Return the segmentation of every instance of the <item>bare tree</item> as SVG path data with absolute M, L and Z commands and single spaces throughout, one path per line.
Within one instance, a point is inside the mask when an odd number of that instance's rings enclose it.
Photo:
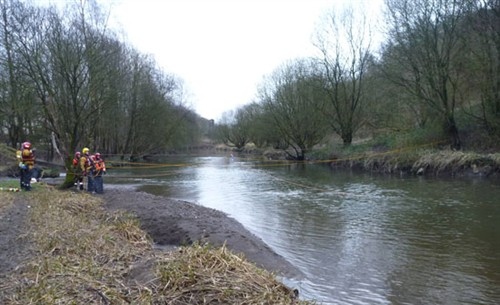
M 463 47 L 459 28 L 460 20 L 463 16 L 464 1 L 456 0 L 449 1 L 433 0 L 386 0 L 387 15 L 388 23 L 390 27 L 388 43 L 384 52 L 384 67 L 386 71 L 386 76 L 415 99 L 410 99 L 427 107 L 433 111 L 442 120 L 444 131 L 450 136 L 451 146 L 455 149 L 461 149 L 461 144 L 455 114 L 457 107 L 461 104 L 460 93 L 463 74 L 462 75 L 463 65 L 460 60 L 460 52 Z
M 180 80 L 159 70 L 150 56 L 145 56 L 131 50 L 127 61 L 129 68 L 127 79 L 128 88 L 124 88 L 124 93 L 120 108 L 127 114 L 121 127 L 124 145 L 121 153 L 128 153 L 137 156 L 147 152 L 152 153 L 162 152 L 170 144 L 175 142 L 180 143 L 176 135 L 188 131 L 185 125 L 191 117 L 190 111 L 179 98 L 179 93 L 182 89 Z
M 271 145 L 275 146 L 276 139 L 278 138 L 269 127 L 267 123 L 269 120 L 266 119 L 266 113 L 263 105 L 256 102 L 251 102 L 253 103 L 248 104 L 243 107 L 243 113 L 242 115 L 247 123 L 246 126 L 248 130 L 248 134 L 250 141 L 255 145 L 260 148 Z
M 357 130 L 362 126 L 364 105 L 367 101 L 364 90 L 367 80 L 367 72 L 371 58 L 370 54 L 371 42 L 371 29 L 367 18 L 361 10 L 355 11 L 353 7 L 349 6 L 340 11 L 332 11 L 326 16 L 325 21 L 316 34 L 315 45 L 321 52 L 323 56 L 321 60 L 323 76 L 322 88 L 325 93 L 326 106 L 324 112 L 333 131 L 342 138 L 344 145 L 350 145 Z
M 22 64 L 21 59 L 17 51 L 17 45 L 22 36 L 22 29 L 29 21 L 30 17 L 34 14 L 34 10 L 18 1 L 1 1 L 0 4 L 0 99 L 0 120 L 8 135 L 8 143 L 13 147 L 30 137 L 34 136 L 34 123 L 32 119 L 37 117 L 38 112 L 38 108 L 34 101 L 34 93 L 29 80 L 23 73 L 19 73 Z
M 260 90 L 260 99 L 266 113 L 271 122 L 268 124 L 282 142 L 286 144 L 283 148 L 290 158 L 298 160 L 304 160 L 307 153 L 317 144 L 323 139 L 326 134 L 326 126 L 323 118 L 319 111 L 318 103 L 321 97 L 321 93 L 317 90 L 319 81 L 315 73 L 316 69 L 311 60 L 295 60 L 280 67 L 272 74 Z
M 52 135 L 52 142 L 66 166 L 70 168 L 71 157 L 79 145 L 88 146 L 95 125 L 98 119 L 97 115 L 105 102 L 102 96 L 103 89 L 101 85 L 106 74 L 108 55 L 102 51 L 105 34 L 105 23 L 100 23 L 100 28 L 93 27 L 98 23 L 92 22 L 93 26 L 88 25 L 91 17 L 86 14 L 88 8 L 83 5 L 71 10 L 75 15 L 69 13 L 62 19 L 54 7 L 46 9 L 36 8 L 20 29 L 20 38 L 17 43 L 17 50 L 22 59 L 22 72 L 30 78 L 43 111 L 42 122 Z M 68 175 L 66 180 L 67 184 L 72 183 L 72 176 Z
M 14 0 L 0 1 L 0 59 L 0 102 L 1 134 L 8 132 L 12 145 L 24 139 L 24 135 L 34 136 L 37 131 L 38 142 L 48 143 L 69 169 L 71 158 L 74 152 L 86 146 L 94 151 L 138 155 L 149 153 L 161 153 L 173 145 L 190 145 L 200 135 L 196 115 L 184 103 L 181 80 L 159 69 L 152 57 L 143 55 L 119 41 L 107 27 L 106 13 L 102 11 L 95 1 L 71 2 L 62 16 L 55 7 L 33 7 Z M 69 172 L 65 184 L 70 185 L 73 177 Z
M 228 111 L 223 114 L 221 119 L 219 123 L 217 124 L 216 129 L 217 138 L 225 144 L 229 146 L 234 146 L 238 150 L 242 150 L 245 146 L 250 140 L 250 124 L 249 117 L 246 111 L 246 107 L 242 107 L 235 110 Z

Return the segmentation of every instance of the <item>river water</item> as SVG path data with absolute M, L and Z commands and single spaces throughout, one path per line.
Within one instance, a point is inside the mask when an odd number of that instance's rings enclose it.
M 418 177 L 390 177 L 333 170 L 322 164 L 284 164 L 229 157 L 193 157 L 152 166 L 134 169 L 112 169 L 106 179 L 107 183 L 133 183 L 141 185 L 141 189 L 156 194 L 190 201 L 225 212 L 237 220 L 302 271 L 306 277 L 302 279 L 284 279 L 287 284 L 299 289 L 302 299 L 314 299 L 323 304 L 500 304 L 500 184 L 498 180 L 480 179 L 437 179 Z

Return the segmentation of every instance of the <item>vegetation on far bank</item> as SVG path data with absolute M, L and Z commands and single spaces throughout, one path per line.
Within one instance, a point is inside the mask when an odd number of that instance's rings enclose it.
M 0 192 L 0 212 L 12 205 L 16 196 L 21 196 L 30 206 L 27 232 L 19 242 L 32 242 L 36 254 L 19 270 L 11 274 L 0 285 L 4 304 L 193 304 L 293 304 L 313 304 L 313 302 L 296 300 L 293 292 L 276 279 L 274 275 L 251 264 L 243 256 L 234 254 L 225 247 L 213 248 L 208 245 L 198 245 L 183 247 L 171 252 L 161 252 L 153 248 L 153 243 L 146 233 L 140 229 L 138 221 L 127 213 L 106 213 L 101 206 L 101 199 L 87 194 L 60 191 L 42 184 L 30 193 L 20 193 Z
M 434 131 L 429 131 L 423 136 L 416 132 L 385 134 L 380 137 L 375 137 L 356 141 L 351 146 L 344 146 L 337 141 L 324 146 L 315 148 L 310 155 L 310 159 L 329 164 L 333 167 L 339 167 L 386 174 L 402 174 L 436 176 L 480 176 L 487 177 L 500 175 L 500 144 L 492 139 L 484 139 L 481 145 L 474 143 L 474 138 L 467 138 L 462 141 L 470 149 L 454 150 L 449 147 L 448 142 L 439 137 L 439 132 Z
M 354 140 L 353 144 L 346 146 L 334 136 L 323 144 L 315 146 L 308 154 L 305 161 L 289 160 L 291 162 L 300 162 L 325 164 L 334 168 L 338 168 L 385 174 L 439 176 L 443 177 L 456 176 L 476 176 L 487 177 L 500 175 L 500 144 L 491 139 L 483 141 L 482 146 L 470 145 L 468 150 L 454 150 L 449 147 L 446 140 L 439 140 L 439 137 L 426 135 L 425 137 L 415 135 L 411 133 L 393 133 L 395 134 Z M 265 161 L 281 160 L 286 161 L 288 156 L 281 149 L 265 148 L 258 148 L 252 143 L 248 143 L 241 149 L 223 145 L 217 146 L 217 150 L 239 152 L 245 154 L 261 155 Z M 470 144 L 472 139 L 464 139 L 464 143 Z

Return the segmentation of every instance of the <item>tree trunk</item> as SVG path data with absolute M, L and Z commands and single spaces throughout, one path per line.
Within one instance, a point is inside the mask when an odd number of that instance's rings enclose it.
M 460 150 L 461 148 L 461 143 L 458 130 L 454 117 L 453 118 L 452 116 L 447 118 L 445 125 L 445 131 L 449 136 L 451 141 L 450 145 L 453 150 Z
M 350 146 L 352 143 L 352 133 L 348 132 L 349 133 L 342 133 L 342 136 L 341 137 L 343 141 L 343 145 L 346 146 Z
M 73 187 L 75 182 L 75 174 L 72 169 L 72 160 L 71 156 L 68 156 L 65 160 L 66 176 L 64 181 L 60 186 L 61 189 L 67 189 Z

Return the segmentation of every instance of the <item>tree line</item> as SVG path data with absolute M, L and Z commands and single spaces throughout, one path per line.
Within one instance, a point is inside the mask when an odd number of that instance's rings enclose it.
M 367 16 L 352 6 L 339 10 L 328 12 L 316 32 L 314 43 L 320 55 L 310 58 L 301 58 L 289 61 L 280 66 L 261 83 L 256 101 L 227 113 L 216 127 L 217 138 L 240 149 L 250 142 L 260 147 L 271 146 L 283 150 L 293 159 L 303 160 L 310 150 L 334 132 L 347 147 L 358 133 L 402 130 L 416 132 L 435 128 L 439 138 L 444 139 L 452 149 L 463 149 L 463 135 L 472 129 L 481 137 L 499 140 L 500 133 L 500 0 L 385 0 L 384 15 L 384 41 L 377 50 L 373 44 L 373 26 Z
M 73 1 L 64 8 L 36 6 L 25 1 L 11 0 L 1 0 L 0 8 L 0 140 L 14 148 L 27 139 L 37 148 L 39 158 L 63 160 L 69 166 L 73 153 L 86 147 L 104 154 L 130 155 L 135 156 L 148 153 L 161 153 L 173 147 L 180 147 L 196 143 L 201 133 L 200 124 L 201 118 L 186 106 L 182 79 L 161 70 L 152 57 L 141 53 L 118 37 L 108 24 L 106 12 L 94 1 Z

